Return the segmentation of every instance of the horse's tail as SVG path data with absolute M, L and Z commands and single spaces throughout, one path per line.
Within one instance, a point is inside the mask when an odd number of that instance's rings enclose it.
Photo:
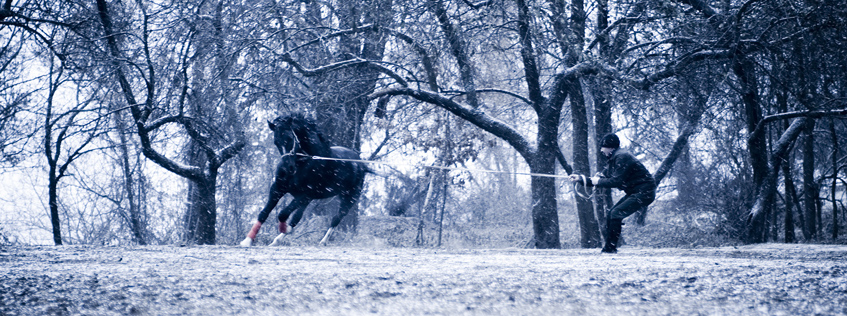
M 338 146 L 331 147 L 334 157 L 325 159 L 330 160 L 336 160 L 345 161 L 353 163 L 365 174 L 371 174 L 376 175 L 382 177 L 388 177 L 390 176 L 377 170 L 371 167 L 377 161 L 374 161 L 362 158 L 358 152 L 353 150 L 349 148 Z
M 382 176 L 384 177 L 385 175 L 373 168 L 368 164 L 366 163 L 361 163 L 361 167 L 362 167 L 365 174 L 372 174 L 378 176 Z
M 374 169 L 364 164 L 363 163 L 362 169 L 363 167 L 363 171 L 367 174 L 375 174 L 376 176 L 377 172 Z
M 389 178 L 393 176 L 393 175 L 382 170 L 379 170 L 379 168 L 373 168 L 371 164 L 367 163 L 360 163 L 360 164 L 364 170 L 365 174 L 371 174 L 378 177 L 385 178 Z

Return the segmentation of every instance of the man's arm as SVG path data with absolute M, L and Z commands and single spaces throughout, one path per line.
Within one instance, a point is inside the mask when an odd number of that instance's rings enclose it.
M 592 178 L 592 184 L 597 187 L 616 188 L 620 187 L 623 185 L 627 170 L 629 165 L 631 165 L 631 156 L 627 155 L 621 155 L 614 160 L 614 165 L 610 166 L 612 168 L 609 177 L 596 177 Z

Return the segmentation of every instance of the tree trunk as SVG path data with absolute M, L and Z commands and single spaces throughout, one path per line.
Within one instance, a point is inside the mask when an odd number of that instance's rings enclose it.
M 793 216 L 793 210 L 795 203 L 794 197 L 796 196 L 791 165 L 793 160 L 789 154 L 786 161 L 783 165 L 783 172 L 785 191 L 785 199 L 784 240 L 785 243 L 793 243 L 796 241 L 795 230 L 795 226 Z
M 188 191 L 186 197 L 187 206 L 184 221 L 185 229 L 184 242 L 201 245 L 208 244 L 208 236 L 210 232 L 203 230 L 205 229 L 201 223 L 207 223 L 209 213 L 207 209 L 208 203 L 206 194 L 207 188 L 205 188 L 206 177 L 202 176 L 197 178 L 186 178 L 185 180 L 188 185 Z M 194 166 L 205 166 L 209 165 L 208 158 L 203 151 L 202 146 L 198 140 L 194 138 L 190 138 L 185 144 L 184 155 L 187 165 Z M 213 98 L 211 93 L 204 93 L 197 96 L 194 101 L 189 103 L 187 112 L 191 115 L 201 117 L 204 110 L 201 104 L 209 104 L 209 100 Z M 192 86 L 202 86 L 204 72 L 206 69 L 202 62 L 195 62 L 193 80 Z M 201 55 L 207 54 L 202 49 L 198 49 L 198 54 Z M 212 240 L 216 239 L 213 235 Z M 212 232 L 214 236 L 214 229 Z
M 443 223 L 444 215 L 446 208 L 446 204 L 449 186 L 445 183 L 442 188 L 443 192 L 442 197 L 441 204 L 438 221 L 438 230 L 437 243 L 437 247 L 441 247 L 442 243 L 443 227 Z
M 786 161 L 782 165 L 785 190 L 785 203 L 784 226 L 784 243 L 792 243 L 796 241 L 795 230 L 795 226 L 793 216 L 793 210 L 796 200 L 796 194 L 794 185 L 792 168 L 793 164 L 793 157 L 791 153 L 786 154 Z M 788 112 L 788 96 L 787 92 L 779 92 L 776 94 L 777 106 L 780 112 Z M 788 120 L 783 120 L 783 131 L 789 129 L 790 125 Z M 776 88 L 776 83 L 772 85 Z M 779 91 L 778 89 L 774 89 L 774 91 Z
M 211 180 L 199 181 L 192 181 L 190 185 L 188 199 L 189 202 L 186 219 L 186 241 L 190 243 L 195 243 L 199 245 L 211 245 L 216 243 L 216 233 L 215 229 L 217 220 L 215 194 L 216 192 L 216 182 L 213 177 Z
M 425 211 L 429 206 L 429 201 L 431 200 L 434 184 L 434 180 L 432 175 L 430 175 L 427 186 L 426 191 L 426 195 L 422 204 L 420 208 L 418 222 L 416 240 L 416 246 L 423 246 L 425 242 L 423 231 L 425 223 L 424 216 Z
M 196 240 L 198 244 L 212 245 L 216 243 L 216 219 L 217 219 L 215 194 L 216 192 L 216 176 L 210 176 L 210 179 L 202 183 L 198 183 L 197 192 L 200 196 L 193 199 L 195 202 L 199 202 L 200 205 L 195 205 L 199 216 L 198 225 L 198 231 Z
M 532 217 L 535 240 L 535 247 L 539 249 L 556 249 L 561 248 L 561 243 L 559 237 L 559 227 L 555 188 L 555 179 L 548 177 L 532 177 L 531 182 L 531 191 L 533 204 L 532 209 Z M 531 172 L 535 173 L 552 174 L 555 170 L 554 160 L 538 155 L 534 163 L 530 165 Z
M 610 93 L 612 86 L 609 80 L 605 78 L 596 78 L 595 88 L 593 91 L 594 103 L 595 135 L 594 139 L 599 140 L 607 134 L 612 133 L 611 113 L 612 109 Z M 600 231 L 606 232 L 606 214 L 611 208 L 613 204 L 611 189 L 595 187 L 596 217 L 600 227 Z M 601 152 L 597 149 L 595 159 L 596 163 L 595 165 L 598 172 L 606 169 L 608 158 Z M 640 213 L 638 219 L 643 217 Z
M 122 168 L 124 183 L 124 188 L 126 191 L 129 207 L 128 222 L 132 237 L 134 242 L 140 245 L 146 245 L 147 243 L 144 232 L 146 229 L 142 223 L 142 218 L 140 209 L 136 200 L 132 174 L 130 167 L 128 140 L 125 133 L 127 130 L 122 118 L 121 112 L 117 111 L 113 115 L 113 120 L 119 136 L 119 141 L 118 148 L 120 152 L 120 164 Z
M 572 118 L 573 132 L 573 163 L 574 173 L 590 176 L 591 172 L 590 168 L 588 142 L 588 124 L 587 113 L 580 82 L 577 78 L 571 81 L 569 94 Z M 575 197 L 576 205 L 580 228 L 580 244 L 582 248 L 593 248 L 600 247 L 601 243 L 598 224 L 594 212 L 594 208 L 593 201 L 580 197 Z
M 838 175 L 838 150 L 839 148 L 834 119 L 830 119 L 830 134 L 831 132 L 833 150 L 832 155 L 832 168 L 833 172 L 831 190 L 832 212 L 832 237 L 833 241 L 837 241 L 839 234 L 838 209 L 836 194 Z
M 694 177 L 690 154 L 690 146 L 684 146 L 674 166 L 674 172 L 676 180 L 677 194 L 676 202 L 686 208 L 691 207 L 696 199 L 696 194 L 697 190 Z M 690 102 L 683 102 L 682 106 L 681 113 L 692 113 L 692 111 L 698 111 L 706 107 L 706 102 L 705 98 L 697 98 L 703 100 L 701 105 L 699 101 L 696 105 L 699 109 L 692 109 Z M 686 128 L 690 123 L 691 119 L 683 114 L 679 119 L 682 133 L 688 132 L 693 133 L 693 129 Z M 693 124 L 697 124 L 696 120 Z
M 756 188 L 761 188 L 763 182 L 767 175 L 768 171 L 767 148 L 766 133 L 754 133 L 759 122 L 762 118 L 759 100 L 757 79 L 755 75 L 753 62 L 745 59 L 741 59 L 733 64 L 734 73 L 738 77 L 741 84 L 742 94 L 742 99 L 745 109 L 747 130 L 748 134 L 753 135 L 748 141 L 748 150 L 750 154 L 751 162 L 753 169 L 754 184 Z
M 796 186 L 792 177 L 788 178 L 791 182 L 791 186 L 786 189 L 786 195 L 789 195 L 792 201 L 793 201 L 794 207 L 797 211 L 796 213 L 799 226 L 801 230 L 801 233 L 805 232 L 806 223 L 805 220 L 805 215 L 800 203 L 801 199 L 797 193 Z M 797 241 L 796 236 L 793 229 L 791 235 L 795 237 L 794 241 Z M 793 158 L 792 160 L 788 160 L 793 163 Z
M 810 241 L 816 238 L 817 226 L 817 210 L 816 205 L 818 197 L 814 174 L 815 170 L 814 135 L 815 120 L 807 120 L 804 131 L 805 137 L 803 151 L 803 183 L 805 218 L 806 222 L 803 231 L 804 237 L 806 241 Z
M 822 215 L 823 199 L 819 198 L 820 192 L 820 185 L 815 185 L 815 194 L 814 192 L 816 202 L 815 203 L 816 217 L 817 217 L 816 221 L 816 225 L 817 231 L 814 235 L 821 239 L 823 232 Z
M 760 243 L 766 241 L 767 228 L 766 224 L 767 216 L 771 213 L 776 190 L 776 185 L 781 165 L 789 153 L 791 146 L 798 136 L 803 130 L 805 123 L 813 119 L 804 117 L 795 120 L 783 134 L 774 146 L 773 152 L 770 156 L 767 176 L 763 181 L 763 185 L 757 189 L 757 193 L 755 201 L 747 221 L 748 226 L 747 233 L 747 242 L 752 243 Z
M 582 89 L 581 75 L 567 80 L 567 86 L 572 118 L 573 131 L 572 144 L 574 159 L 573 164 L 574 172 L 578 174 L 591 175 L 588 141 L 588 114 Z M 568 34 L 559 38 L 559 43 L 565 56 L 565 64 L 570 67 L 576 65 L 579 60 L 578 54 L 582 51 L 585 42 L 586 22 L 586 16 L 583 0 L 573 0 L 570 4 L 570 28 L 557 30 L 562 34 Z M 580 229 L 580 245 L 584 248 L 593 248 L 601 246 L 599 227 L 592 200 L 575 197 Z M 564 2 L 556 2 L 552 6 L 554 14 L 565 11 Z M 553 28 L 564 28 L 563 22 L 558 24 Z
M 62 239 L 58 205 L 58 179 L 56 175 L 56 167 L 51 164 L 49 172 L 48 193 L 48 197 L 52 228 L 53 241 L 55 245 L 63 245 Z
M 59 167 L 59 157 L 62 155 L 61 146 L 66 129 L 58 132 L 59 136 L 55 139 L 55 153 L 53 135 L 54 129 L 53 104 L 54 96 L 59 87 L 56 83 L 61 76 L 64 68 L 58 68 L 58 75 L 54 79 L 53 59 L 51 58 L 50 68 L 49 85 L 49 91 L 46 102 L 44 126 L 44 138 L 42 143 L 48 166 L 48 205 L 50 213 L 53 239 L 55 245 L 62 245 L 61 224 L 59 215 L 58 182 L 64 176 L 64 171 L 73 158 L 69 158 L 62 167 Z M 71 114 L 71 123 L 76 114 Z
M 562 248 L 559 235 L 560 231 L 556 195 L 556 188 L 555 179 L 551 177 L 539 177 L 533 176 L 531 180 L 531 192 L 533 204 L 532 211 L 532 217 L 535 236 L 536 248 L 543 249 L 555 249 Z M 556 162 L 559 151 L 558 142 L 558 128 L 561 116 L 561 106 L 544 106 L 538 113 L 537 150 L 528 161 L 531 172 L 536 173 L 553 175 L 556 171 Z M 593 228 L 594 235 L 598 235 L 596 221 Z M 588 209 L 589 213 L 593 219 L 593 209 Z

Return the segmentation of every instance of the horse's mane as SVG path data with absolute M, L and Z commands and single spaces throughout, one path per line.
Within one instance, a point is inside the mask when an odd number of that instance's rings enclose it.
M 302 112 L 292 112 L 292 113 L 281 115 L 274 119 L 272 123 L 277 126 L 288 126 L 292 128 L 299 127 L 308 128 L 313 130 L 317 130 L 315 120 L 308 116 Z
M 319 151 L 328 151 L 331 145 L 324 134 L 318 128 L 314 119 L 302 112 L 293 112 L 288 114 L 278 116 L 272 123 L 277 129 L 282 128 L 291 129 L 300 139 L 300 141 L 308 142 L 302 149 L 311 155 L 326 155 L 328 152 L 310 152 L 310 149 L 320 148 Z

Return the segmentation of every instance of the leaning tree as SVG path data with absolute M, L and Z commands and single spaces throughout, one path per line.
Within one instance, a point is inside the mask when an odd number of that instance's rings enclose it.
M 186 222 L 188 241 L 200 244 L 214 244 L 216 240 L 217 207 L 216 202 L 217 177 L 221 166 L 240 152 L 246 144 L 240 128 L 239 111 L 236 104 L 237 94 L 229 79 L 239 53 L 230 51 L 225 40 L 225 9 L 222 2 L 216 4 L 200 3 L 194 6 L 178 6 L 167 12 L 150 13 L 153 4 L 142 2 L 111 4 L 101 0 L 96 2 L 96 14 L 102 37 L 99 48 L 107 56 L 104 67 L 110 71 L 131 115 L 145 157 L 167 170 L 190 181 Z M 168 135 L 169 127 L 176 127 L 187 140 L 187 162 L 169 155 L 174 155 L 168 148 L 156 147 L 157 137 Z M 168 28 L 154 28 L 155 22 L 183 28 L 170 34 Z

